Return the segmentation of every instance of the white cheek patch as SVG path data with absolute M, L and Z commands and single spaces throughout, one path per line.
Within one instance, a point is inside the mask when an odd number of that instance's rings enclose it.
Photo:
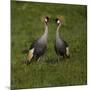
M 45 22 L 47 22 L 47 19 L 45 17 Z
M 60 22 L 58 19 L 57 23 L 59 24 Z

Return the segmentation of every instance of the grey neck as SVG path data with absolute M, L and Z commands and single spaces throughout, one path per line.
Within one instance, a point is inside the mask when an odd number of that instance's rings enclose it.
M 45 22 L 45 30 L 43 34 L 40 39 L 40 42 L 42 42 L 45 43 L 43 42 L 47 43 L 48 31 L 48 26 Z
M 60 38 L 59 31 L 61 25 L 58 25 L 56 33 L 56 38 Z
M 45 22 L 45 31 L 43 35 L 44 38 L 47 38 L 48 36 L 48 26 Z

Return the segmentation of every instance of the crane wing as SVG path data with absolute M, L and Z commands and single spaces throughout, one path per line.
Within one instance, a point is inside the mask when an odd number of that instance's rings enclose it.
M 69 57 L 70 57 L 69 45 L 68 45 L 66 41 L 64 41 L 66 49 L 66 56 Z
M 32 42 L 31 46 L 30 46 L 29 50 L 33 48 L 34 48 L 34 47 L 39 39 L 41 37 L 38 38 Z
M 29 51 L 28 55 L 27 60 L 31 61 L 31 60 L 33 57 L 34 48 L 30 50 Z

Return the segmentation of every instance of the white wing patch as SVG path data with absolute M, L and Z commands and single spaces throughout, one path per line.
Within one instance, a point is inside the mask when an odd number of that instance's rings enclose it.
M 33 48 L 30 50 L 29 51 L 27 59 L 28 59 L 30 62 L 33 56 L 34 48 Z
M 70 52 L 69 51 L 69 47 L 66 47 L 66 55 L 69 56 Z

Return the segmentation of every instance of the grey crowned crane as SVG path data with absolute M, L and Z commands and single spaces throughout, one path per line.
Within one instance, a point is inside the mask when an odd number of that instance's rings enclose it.
M 56 22 L 57 26 L 56 35 L 55 43 L 54 47 L 55 45 L 55 50 L 58 57 L 58 61 L 59 59 L 59 57 L 62 56 L 64 57 L 62 58 L 66 57 L 70 57 L 69 48 L 69 47 L 66 41 L 64 41 L 59 33 L 59 30 L 61 26 L 61 20 L 58 18 L 56 18 Z
M 33 59 L 37 60 L 44 54 L 47 47 L 47 43 L 48 33 L 48 27 L 49 17 L 46 17 L 44 18 L 45 30 L 42 36 L 35 40 L 31 45 L 28 52 L 27 61 L 28 62 L 30 63 L 32 60 Z

